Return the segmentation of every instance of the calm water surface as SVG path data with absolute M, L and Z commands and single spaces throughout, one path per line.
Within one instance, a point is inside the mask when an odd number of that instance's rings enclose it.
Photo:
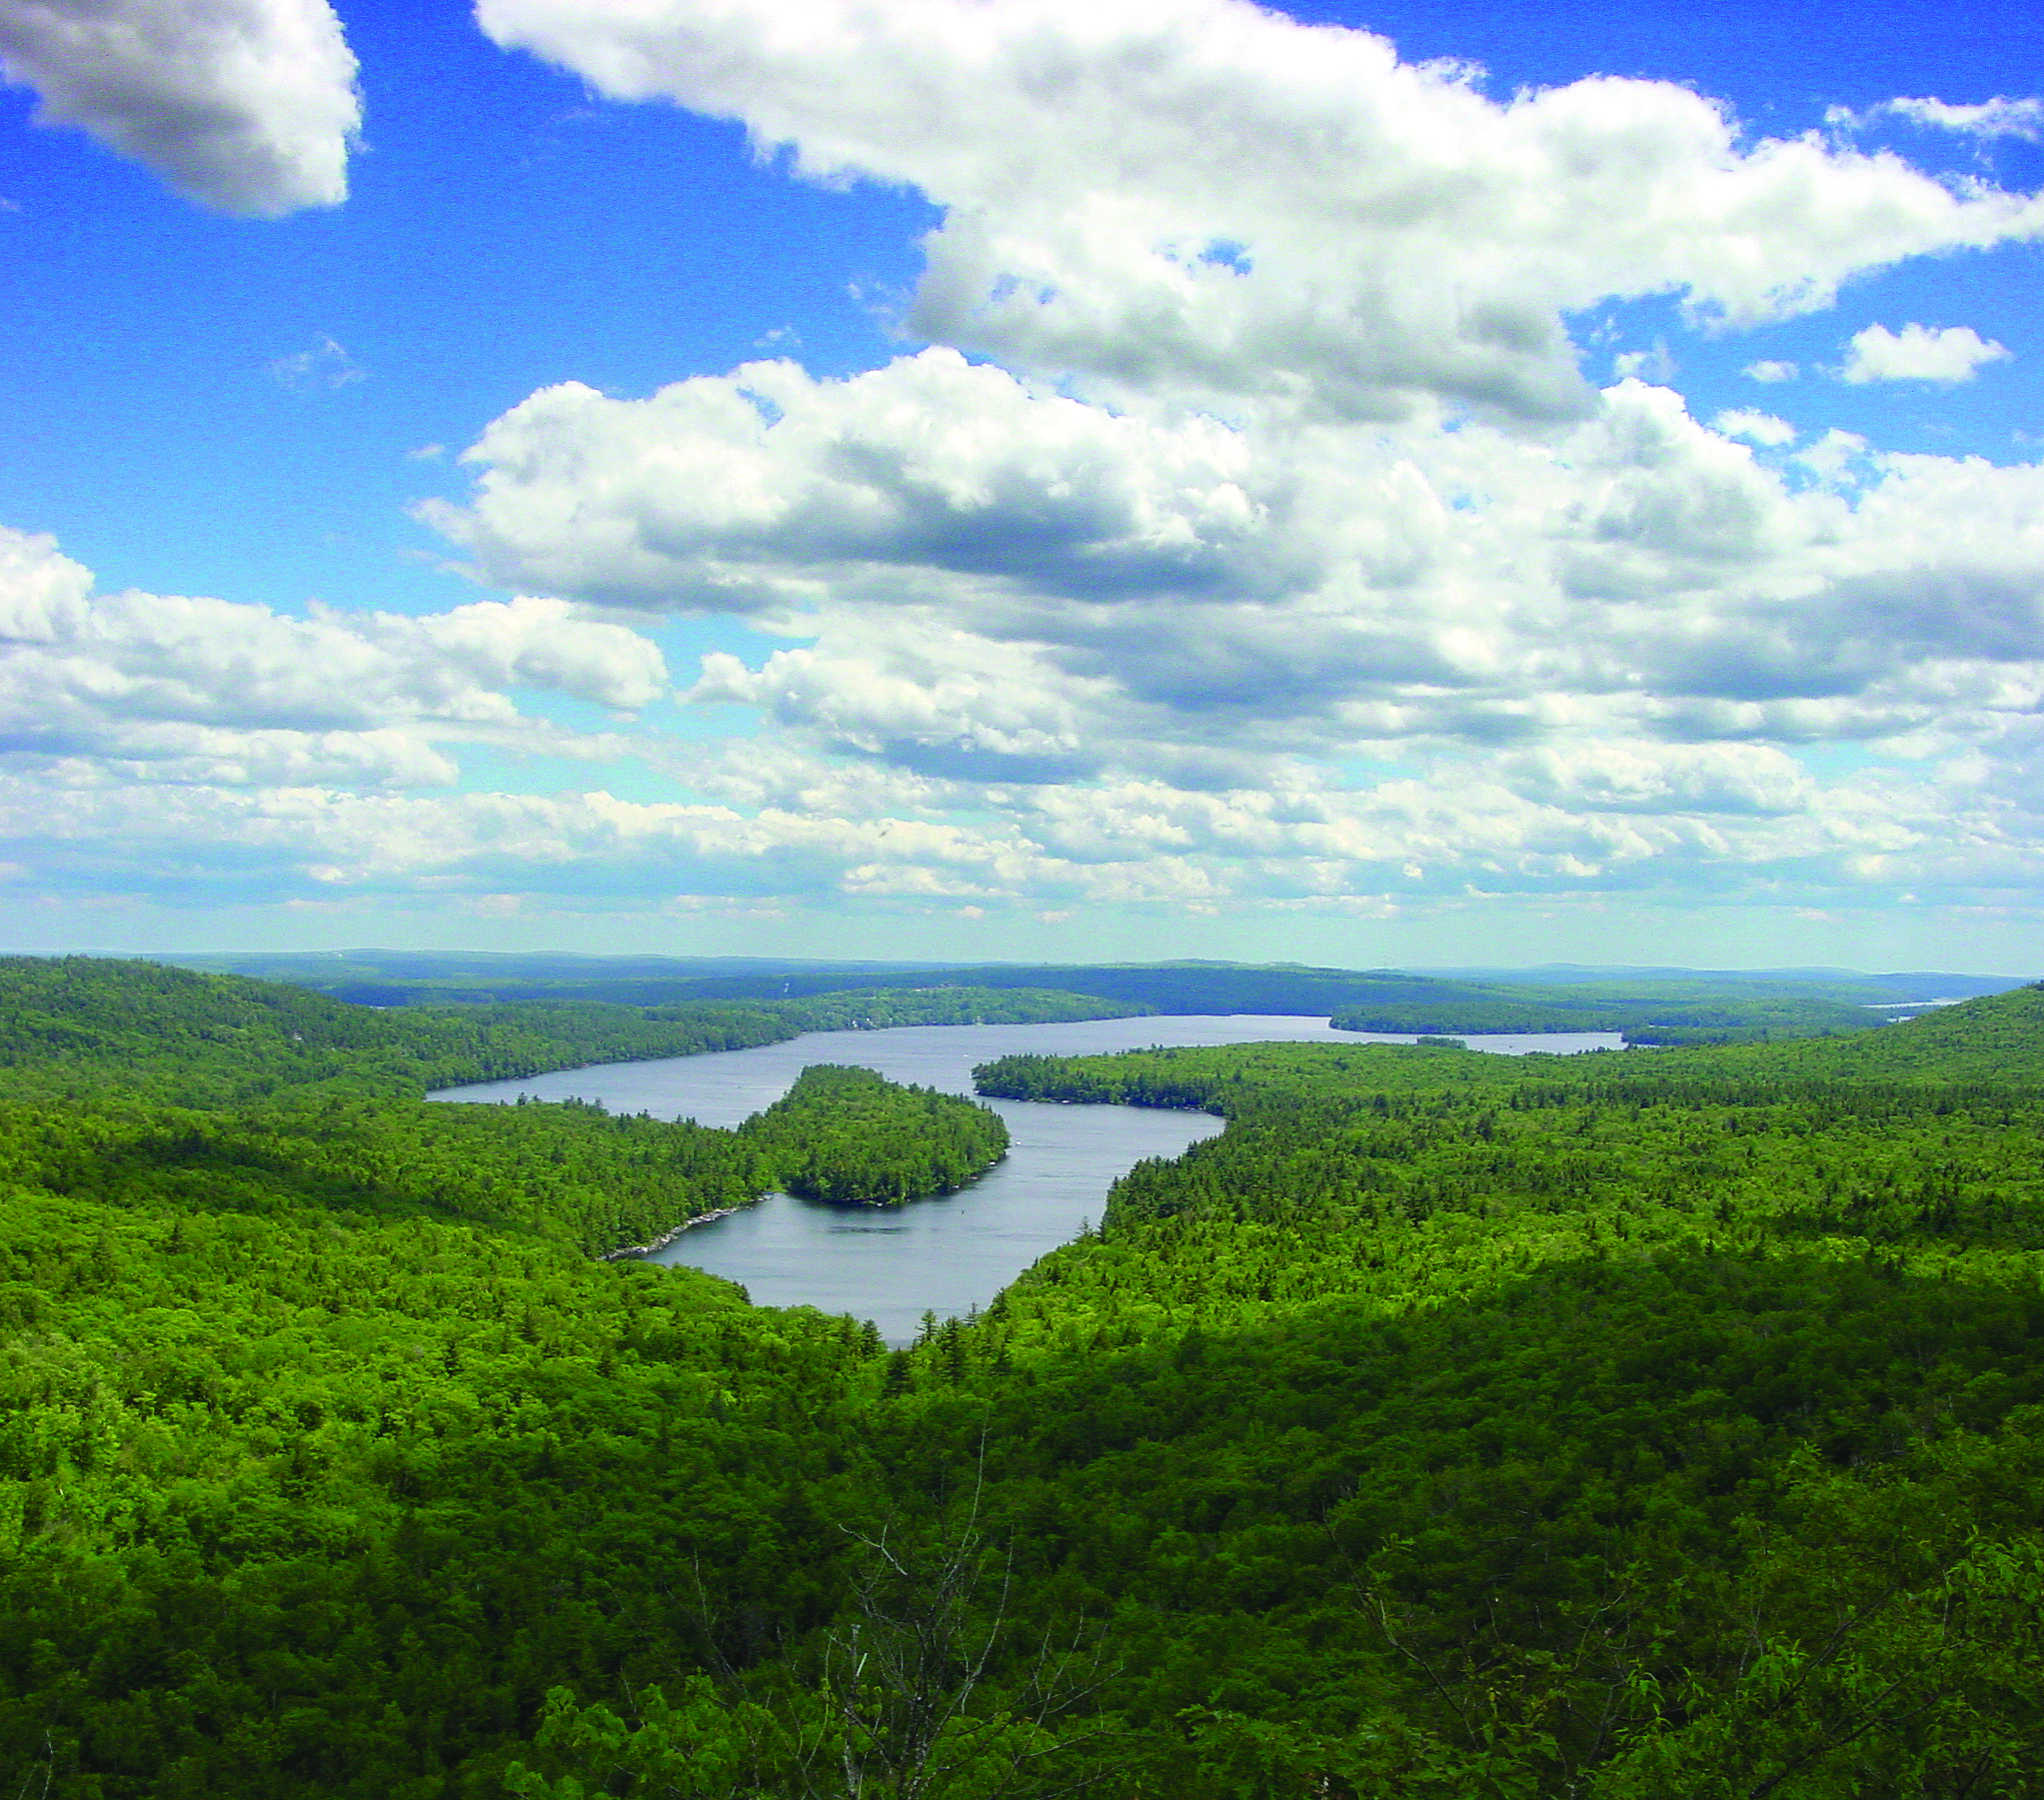
M 964 1190 L 887 1209 L 846 1209 L 778 1193 L 728 1218 L 694 1228 L 652 1258 L 692 1266 L 741 1282 L 760 1305 L 811 1305 L 872 1319 L 892 1344 L 911 1340 L 926 1309 L 945 1317 L 984 1305 L 1022 1270 L 1098 1218 L 1111 1183 L 1143 1157 L 1172 1156 L 1222 1128 L 1222 1120 L 1200 1113 L 995 1100 L 1013 1135 L 1009 1158 Z M 1335 1031 L 1317 1017 L 1234 1015 L 1150 1017 L 1043 1024 L 909 1027 L 807 1034 L 784 1043 L 664 1060 L 609 1064 L 443 1090 L 434 1099 L 509 1102 L 520 1096 L 597 1099 L 611 1109 L 730 1127 L 781 1097 L 806 1065 L 824 1062 L 869 1066 L 895 1080 L 971 1094 L 974 1065 L 1012 1053 L 1088 1054 L 1159 1045 L 1216 1045 L 1256 1041 L 1411 1042 L 1411 1037 Z M 1614 1033 L 1466 1037 L 1470 1047 L 1511 1053 L 1619 1047 Z

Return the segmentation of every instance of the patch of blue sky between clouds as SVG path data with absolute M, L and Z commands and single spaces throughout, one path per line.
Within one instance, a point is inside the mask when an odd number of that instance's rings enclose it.
M 1872 745 L 1848 740 L 1823 743 L 1783 745 L 1783 751 L 1816 779 L 1827 782 L 1850 778 L 1871 769 L 1906 768 L 1911 765 Z
M 542 798 L 603 792 L 616 799 L 643 804 L 720 805 L 716 797 L 690 789 L 670 774 L 638 757 L 598 760 L 536 752 L 522 753 L 494 745 L 472 744 L 453 748 L 462 774 L 456 792 L 467 794 L 496 794 Z
M 403 516 L 413 499 L 467 491 L 457 456 L 491 420 L 538 388 L 571 379 L 627 396 L 779 351 L 783 332 L 815 373 L 853 372 L 891 356 L 887 298 L 912 286 L 934 209 L 901 189 L 819 187 L 757 162 L 740 128 L 679 111 L 593 101 L 578 80 L 487 43 L 462 5 L 345 7 L 368 101 L 372 151 L 358 158 L 347 204 L 257 228 L 193 208 L 76 132 L 28 129 L 32 95 L 0 88 L 0 127 L 10 156 L 0 189 L 28 196 L 0 220 L 9 266 L 0 311 L 0 523 L 53 532 L 110 584 L 295 607 L 314 594 L 335 605 L 425 611 L 460 602 L 436 568 L 448 547 Z M 328 342 L 342 346 L 366 380 L 290 393 L 271 368 Z M 439 478 L 405 454 L 432 443 L 445 448 Z
M 1336 757 L 1327 761 L 1324 766 L 1331 777 L 1343 787 L 1358 790 L 1367 790 L 1387 783 L 1422 780 L 1426 772 L 1424 761 L 1417 759 L 1387 759 L 1356 757 Z
M 1836 429 L 1866 438 L 1878 451 L 1935 455 L 1976 454 L 1998 463 L 2034 462 L 2037 448 L 2017 420 L 2044 421 L 2044 322 L 2034 298 L 2044 283 L 2044 245 L 2013 244 L 1905 264 L 1845 287 L 1834 306 L 1782 322 L 1749 329 L 1717 328 L 1690 319 L 1674 295 L 1603 304 L 1569 319 L 1586 377 L 1601 387 L 1628 373 L 1680 391 L 1692 416 L 1705 423 L 1724 412 L 1755 408 L 1788 421 L 1804 446 Z M 1966 326 L 2012 353 L 1962 383 L 1888 382 L 1853 385 L 1840 379 L 1854 334 L 1874 324 L 1897 331 L 1910 322 L 1937 328 Z M 1746 372 L 1755 365 L 1782 364 L 1796 370 L 1790 380 L 1758 381 Z

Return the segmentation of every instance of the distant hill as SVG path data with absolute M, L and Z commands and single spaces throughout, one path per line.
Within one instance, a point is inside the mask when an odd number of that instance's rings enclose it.
M 1093 964 L 833 962 L 764 958 L 599 957 L 535 953 L 455 953 L 354 950 L 329 954 L 257 953 L 165 958 L 188 965 L 288 981 L 346 1000 L 383 1007 L 574 1000 L 643 1007 L 722 1002 L 785 1001 L 832 993 L 932 986 L 1048 990 L 1088 995 L 1117 1006 L 1179 1015 L 1259 1013 L 1320 1016 L 1357 1031 L 1428 1033 L 1618 1031 L 1639 1042 L 1676 1043 L 1851 1032 L 1881 1021 L 1883 1009 L 2013 986 L 1990 977 L 1926 973 L 1867 976 L 1843 970 L 1710 971 L 1659 969 L 1401 970 L 1202 960 Z
M 1454 966 L 1416 968 L 1407 972 L 1464 980 L 1515 985 L 1618 983 L 1629 985 L 1701 982 L 1769 987 L 1787 991 L 1874 989 L 1897 1000 L 1929 1002 L 2006 991 L 2036 977 L 1929 971 L 1901 971 L 1871 974 L 1841 967 L 1807 966 L 1749 969 L 1694 968 L 1670 965 L 1596 965 L 1549 963 L 1530 967 Z

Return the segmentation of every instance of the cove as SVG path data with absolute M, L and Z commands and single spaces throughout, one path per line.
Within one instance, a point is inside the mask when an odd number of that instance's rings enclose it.
M 1008 1159 L 965 1189 L 888 1209 L 848 1209 L 780 1194 L 688 1231 L 649 1259 L 691 1266 L 740 1282 L 759 1305 L 817 1307 L 873 1320 L 891 1345 L 911 1341 L 926 1310 L 945 1318 L 985 1306 L 1015 1275 L 1099 1217 L 1112 1182 L 1143 1158 L 1174 1155 L 1222 1128 L 1222 1120 L 1203 1113 L 998 1100 L 990 1102 L 1009 1124 L 1013 1141 Z M 610 1109 L 731 1127 L 781 1097 L 810 1063 L 846 1063 L 872 1067 L 894 1080 L 971 1094 L 974 1065 L 1014 1053 L 1078 1055 L 1163 1045 L 1214 1045 L 1263 1041 L 1411 1042 L 1411 1036 L 1334 1031 L 1323 1019 L 1283 1015 L 1156 1016 L 1044 1024 L 926 1026 L 811 1033 L 777 1044 L 677 1058 L 601 1065 L 442 1090 L 434 1100 L 509 1103 L 520 1097 L 599 1100 Z M 1619 1047 L 1614 1033 L 1466 1037 L 1469 1047 L 1511 1053 Z

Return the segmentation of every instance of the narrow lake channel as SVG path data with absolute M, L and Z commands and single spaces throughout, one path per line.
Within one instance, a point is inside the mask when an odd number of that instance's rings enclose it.
M 1223 1127 L 1220 1119 L 1201 1113 L 993 1100 L 1014 1138 L 1008 1159 L 967 1188 L 895 1208 L 854 1210 L 777 1193 L 731 1216 L 691 1229 L 651 1259 L 693 1266 L 741 1282 L 760 1305 L 806 1305 L 872 1319 L 892 1345 L 911 1341 L 926 1309 L 946 1318 L 985 1304 L 1022 1270 L 1098 1218 L 1111 1183 L 1142 1158 L 1174 1155 Z M 779 1098 L 810 1063 L 869 1066 L 898 1081 L 970 1094 L 974 1065 L 1011 1053 L 1089 1054 L 1158 1045 L 1214 1045 L 1257 1041 L 1410 1042 L 1410 1037 L 1334 1031 L 1323 1019 L 1283 1015 L 1148 1016 L 1068 1023 L 909 1027 L 807 1034 L 784 1043 L 670 1059 L 600 1065 L 439 1091 L 435 1100 L 511 1102 L 521 1096 L 599 1100 L 610 1109 L 731 1127 Z M 1513 1053 L 1619 1047 L 1613 1033 L 1465 1038 L 1471 1047 Z

